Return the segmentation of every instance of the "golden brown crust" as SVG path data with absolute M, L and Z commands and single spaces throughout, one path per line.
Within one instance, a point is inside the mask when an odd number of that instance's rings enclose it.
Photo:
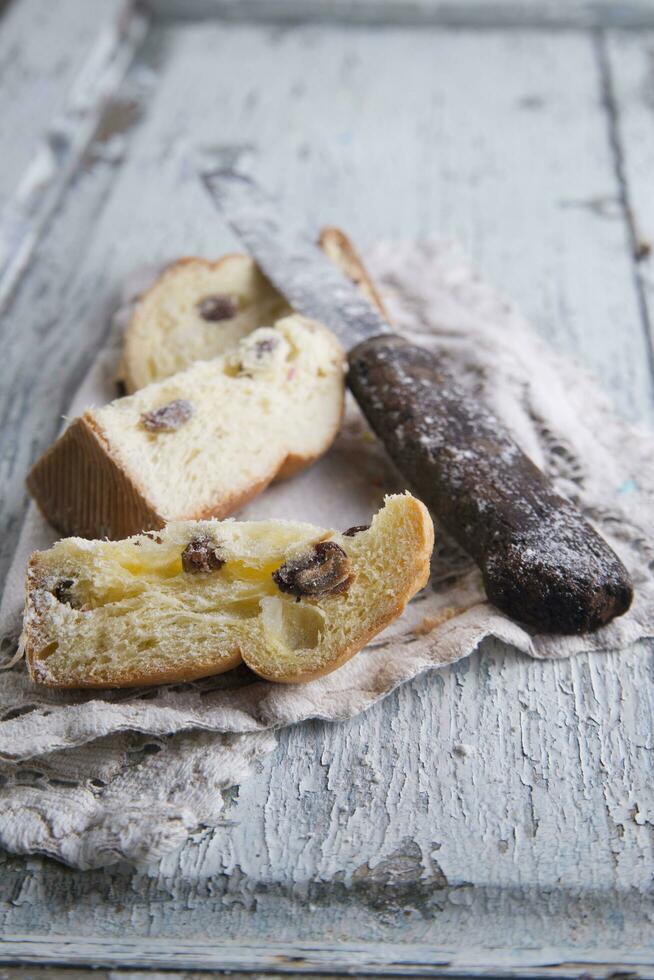
M 430 561 L 434 545 L 434 527 L 427 508 L 417 498 L 412 498 L 412 517 L 417 544 L 416 562 L 417 566 L 413 575 L 406 578 L 398 592 L 395 604 L 387 609 L 384 616 L 380 617 L 358 636 L 354 642 L 340 652 L 336 658 L 328 662 L 322 670 L 314 670 L 289 674 L 266 672 L 255 666 L 248 658 L 247 653 L 243 655 L 244 662 L 256 673 L 264 679 L 276 682 L 289 684 L 302 683 L 327 675 L 337 669 L 353 657 L 375 636 L 401 615 L 412 597 L 428 583 L 430 572 Z
M 109 446 L 91 413 L 76 419 L 61 437 L 32 468 L 27 479 L 28 489 L 45 517 L 63 535 L 119 540 L 146 530 L 155 530 L 163 527 L 167 519 L 186 520 L 223 519 L 239 510 L 276 480 L 288 477 L 312 464 L 327 450 L 338 430 L 331 432 L 319 454 L 309 458 L 292 455 L 286 456 L 281 464 L 241 493 L 224 495 L 209 507 L 165 517 L 147 502 L 146 495 L 136 480 L 131 479 L 119 463 L 114 460 Z
M 332 226 L 327 226 L 322 229 L 318 240 L 321 247 L 330 260 L 354 283 L 359 287 L 369 301 L 375 306 L 386 321 L 390 322 L 389 315 L 377 290 L 364 264 L 347 235 L 339 228 Z
M 278 470 L 272 472 L 256 483 L 251 485 L 241 493 L 222 497 L 220 501 L 212 506 L 203 509 L 195 513 L 181 515 L 174 520 L 206 520 L 214 518 L 221 519 L 230 516 L 239 510 L 265 490 L 276 478 Z
M 119 682 L 113 680 L 109 683 L 95 683 L 88 681 L 82 684 L 70 684 L 39 680 L 42 685 L 50 688 L 62 690 L 97 690 L 137 688 L 168 684 L 189 682 L 224 673 L 237 667 L 243 662 L 238 649 L 230 660 L 216 664 L 209 663 L 203 668 L 199 667 L 195 670 L 185 670 L 173 669 L 153 671 L 143 675 L 133 674 L 127 676 Z
M 25 589 L 26 601 L 23 619 L 23 631 L 21 639 L 24 648 L 26 661 L 31 680 L 49 686 L 55 686 L 41 679 L 38 669 L 39 661 L 38 653 L 42 648 L 38 643 L 40 619 L 35 597 L 46 585 L 40 569 L 40 552 L 35 552 L 31 556 L 27 566 Z
M 176 683 L 184 683 L 224 673 L 237 667 L 242 663 L 241 653 L 237 649 L 228 660 L 222 657 L 219 662 L 208 662 L 203 666 L 198 665 L 194 670 L 174 668 L 154 670 L 141 674 L 133 673 L 118 681 L 113 679 L 109 682 L 87 680 L 83 683 L 70 683 L 60 682 L 41 676 L 38 671 L 39 660 L 30 656 L 29 648 L 26 644 L 27 661 L 31 679 L 45 687 L 61 690 L 90 690 L 125 689 Z
M 207 661 L 204 665 L 197 665 L 193 670 L 174 668 L 153 670 L 140 674 L 134 672 L 125 676 L 122 680 L 107 682 L 87 680 L 83 683 L 64 683 L 38 676 L 38 659 L 30 657 L 29 648 L 26 644 L 26 653 L 30 676 L 33 681 L 51 689 L 68 690 L 98 690 L 134 688 L 164 684 L 184 683 L 223 673 L 235 668 L 243 662 L 240 651 L 236 649 L 228 660 L 223 655 L 218 662 Z
M 100 537 L 121 538 L 142 530 L 162 528 L 164 521 L 147 499 L 139 486 L 112 456 L 111 449 L 94 419 L 91 411 L 73 421 L 66 431 L 34 465 L 27 477 L 27 487 L 47 520 L 64 535 L 74 534 L 84 537 Z

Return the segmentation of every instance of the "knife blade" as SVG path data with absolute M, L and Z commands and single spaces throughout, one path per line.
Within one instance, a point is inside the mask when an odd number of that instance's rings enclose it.
M 322 254 L 312 236 L 283 222 L 279 205 L 248 176 L 232 169 L 202 171 L 201 176 L 218 209 L 266 275 L 297 312 L 328 325 L 348 349 L 348 384 L 367 420 L 410 485 L 442 525 L 479 565 L 489 599 L 506 614 L 539 632 L 580 633 L 595 630 L 629 609 L 633 593 L 630 578 L 620 559 L 571 502 L 558 495 L 547 476 L 526 456 L 497 419 L 457 383 L 443 356 L 416 346 L 396 334 L 350 281 Z
M 231 170 L 219 170 L 202 175 L 210 195 L 229 226 L 243 243 L 266 276 L 296 311 L 329 327 L 347 348 L 367 338 L 390 332 L 390 327 L 357 287 L 330 261 L 325 258 L 316 241 L 301 229 L 292 231 L 280 219 L 279 210 L 274 203 L 249 176 Z

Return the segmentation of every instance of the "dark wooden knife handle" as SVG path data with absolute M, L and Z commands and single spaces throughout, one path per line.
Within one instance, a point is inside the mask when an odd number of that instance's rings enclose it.
M 493 416 L 455 382 L 437 356 L 394 335 L 383 335 L 360 343 L 350 352 L 348 384 L 368 420 L 402 474 L 438 520 L 480 566 L 489 600 L 510 616 L 542 631 L 573 634 L 592 631 L 627 611 L 632 599 L 632 584 L 621 561 L 574 505 L 557 494 L 546 475 L 527 457 Z

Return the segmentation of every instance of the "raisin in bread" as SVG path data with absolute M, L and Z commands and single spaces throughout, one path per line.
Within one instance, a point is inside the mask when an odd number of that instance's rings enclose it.
M 47 551 L 34 553 L 29 563 L 22 643 L 32 680 L 53 687 L 121 687 L 191 680 L 229 670 L 243 661 L 260 676 L 278 682 L 300 682 L 331 672 L 350 658 L 402 612 L 409 599 L 427 582 L 434 529 L 426 508 L 408 493 L 389 497 L 368 528 L 353 528 L 342 533 L 320 529 L 310 524 L 281 521 L 243 522 L 175 522 L 158 531 L 117 542 L 64 538 Z
M 169 266 L 146 293 L 137 301 L 126 330 L 119 377 L 128 393 L 181 371 L 194 362 L 219 356 L 258 327 L 267 325 L 292 312 L 286 301 L 265 278 L 251 258 L 245 255 L 233 254 L 213 262 L 198 258 L 184 258 Z M 382 303 L 359 257 L 345 234 L 337 228 L 326 228 L 321 233 L 320 244 L 327 255 L 364 293 L 385 314 Z
M 260 328 L 241 340 L 235 349 L 214 360 L 197 362 L 186 370 L 77 418 L 33 467 L 27 481 L 30 492 L 51 524 L 64 534 L 115 539 L 162 526 L 166 521 L 223 517 L 237 509 L 276 478 L 289 475 L 324 453 L 337 434 L 343 410 L 345 355 L 337 340 L 324 326 L 293 315 L 277 322 L 273 328 Z

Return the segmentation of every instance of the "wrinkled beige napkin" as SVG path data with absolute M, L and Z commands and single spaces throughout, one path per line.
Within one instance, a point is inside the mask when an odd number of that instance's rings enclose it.
M 195 829 L 216 824 L 222 805 L 222 790 L 244 779 L 254 760 L 275 748 L 275 729 L 310 718 L 340 720 L 361 712 L 401 683 L 430 668 L 440 668 L 470 654 L 486 636 L 494 636 L 537 658 L 561 658 L 586 650 L 606 651 L 654 634 L 654 439 L 616 418 L 604 394 L 578 366 L 557 356 L 530 330 L 517 311 L 477 278 L 454 245 L 379 245 L 367 258 L 400 331 L 423 345 L 447 351 L 462 381 L 506 423 L 527 453 L 552 476 L 559 491 L 575 500 L 622 557 L 633 575 L 637 597 L 630 613 L 593 635 L 573 638 L 533 635 L 486 603 L 478 571 L 464 555 L 438 532 L 431 583 L 409 606 L 404 616 L 349 663 L 330 676 L 299 686 L 277 686 L 258 680 L 245 669 L 197 682 L 145 690 L 84 693 L 55 692 L 32 685 L 22 662 L 0 676 L 0 843 L 13 852 L 43 852 L 83 869 L 120 861 L 149 862 L 181 844 Z M 289 517 L 338 528 L 367 522 L 387 492 L 403 486 L 354 404 L 350 403 L 342 432 L 330 452 L 306 473 L 272 487 L 238 514 L 242 518 Z M 26 519 L 0 608 L 2 652 L 7 659 L 14 649 L 23 598 L 23 576 L 28 554 L 55 541 L 55 535 L 32 506 Z M 113 398 L 117 349 L 102 352 L 71 406 L 70 415 Z

